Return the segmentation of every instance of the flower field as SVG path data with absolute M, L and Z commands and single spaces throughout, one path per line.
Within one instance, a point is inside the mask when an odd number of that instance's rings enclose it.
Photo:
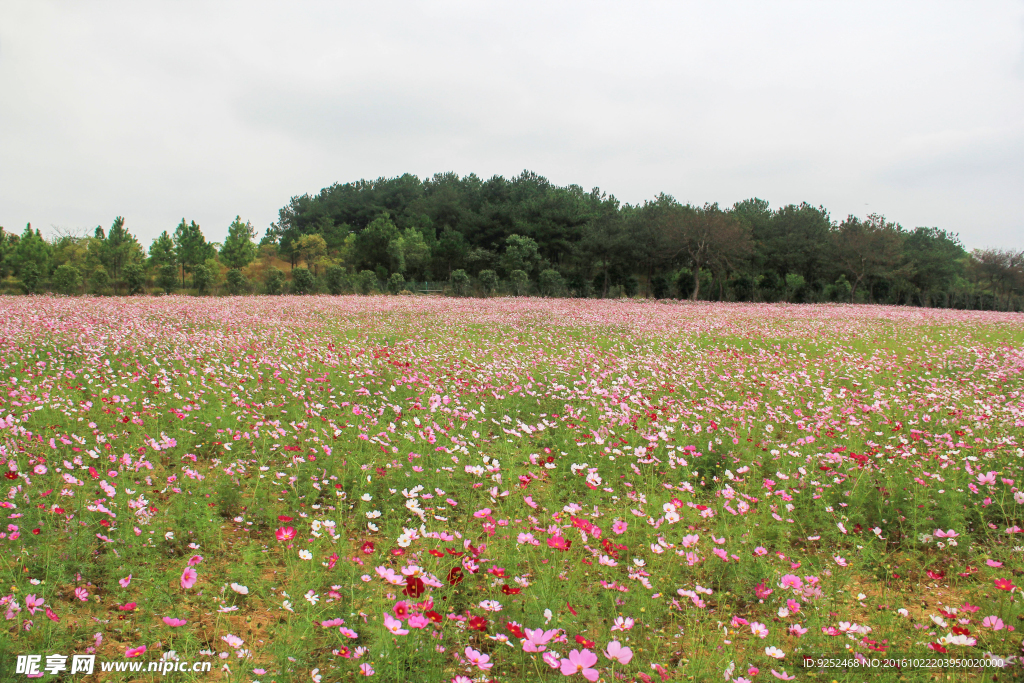
M 0 302 L 0 507 L 7 519 L 0 533 L 0 678 L 28 680 L 12 670 L 17 654 L 88 653 L 106 660 L 211 660 L 212 673 L 169 673 L 166 680 L 285 681 L 539 681 L 1012 680 L 1021 673 L 1024 567 L 1024 316 L 1013 314 L 838 305 L 804 306 L 591 300 L 315 297 L 73 299 L 4 297 Z M 976 667 L 865 669 L 865 661 L 947 658 L 982 660 Z M 152 680 L 118 673 L 67 676 L 61 680 Z

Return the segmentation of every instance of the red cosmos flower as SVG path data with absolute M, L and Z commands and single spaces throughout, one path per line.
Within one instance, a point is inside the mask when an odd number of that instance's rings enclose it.
M 336 553 L 332 553 L 328 560 L 328 569 L 333 569 L 337 562 L 339 557 Z
M 431 555 L 435 557 L 442 558 L 445 556 L 444 552 L 435 549 L 431 549 L 427 552 Z
M 478 616 L 472 616 L 469 621 L 469 628 L 472 630 L 478 630 L 482 632 L 487 632 L 488 621 L 484 617 Z
M 447 578 L 447 582 L 451 585 L 455 585 L 461 582 L 464 578 L 463 571 L 460 566 L 454 566 L 448 573 Z
M 123 611 L 133 611 L 137 608 L 137 603 L 133 602 L 118 606 L 118 610 Z
M 453 550 L 455 549 L 446 548 L 445 550 L 449 555 L 457 557 L 460 557 L 464 555 L 464 553 L 459 551 Z
M 405 550 L 402 548 L 395 548 L 391 550 L 393 556 L 402 556 L 405 554 Z
M 400 601 L 395 604 L 394 611 L 395 617 L 399 619 L 404 619 L 409 616 L 408 604 L 404 601 Z
M 277 540 L 282 541 L 288 541 L 294 539 L 296 536 L 296 530 L 290 526 L 279 528 L 275 533 Z
M 386 468 L 380 467 L 378 467 L 374 469 L 379 476 L 386 476 L 387 472 Z
M 934 651 L 941 653 L 947 653 L 948 651 L 946 648 L 937 642 L 932 643 L 928 643 L 927 647 Z
M 931 579 L 936 580 L 940 580 L 945 577 L 945 573 L 942 571 L 927 570 L 927 574 Z
M 421 578 L 413 576 L 408 576 L 406 582 L 406 587 L 401 591 L 403 594 L 415 599 L 420 597 L 425 591 L 425 584 Z
M 1007 579 L 995 579 L 994 584 L 996 588 L 1007 591 L 1013 591 L 1016 587 L 1011 580 Z
M 277 518 L 279 522 L 286 523 L 293 521 L 293 518 L 289 516 L 281 515 Z
M 336 651 L 337 655 L 348 658 L 350 656 L 350 652 L 348 648 L 344 646 L 340 646 Z
M 572 615 L 577 616 L 578 616 L 577 611 L 572 607 L 570 603 L 567 602 L 566 605 Z
M 32 532 L 34 535 L 38 535 L 41 533 L 41 529 L 40 528 L 36 528 L 32 530 Z
M 361 550 L 363 553 L 369 555 L 374 553 L 375 547 L 374 543 L 371 541 L 366 541 L 362 546 Z
M 953 634 L 958 635 L 970 636 L 971 632 L 967 628 L 960 626 L 953 626 L 951 630 Z
M 501 589 L 501 592 L 506 595 L 513 595 L 521 593 L 522 589 L 518 588 L 514 588 L 504 583 Z
M 978 568 L 973 566 L 969 565 L 965 567 L 965 571 L 958 574 L 960 577 L 965 578 L 970 576 L 978 572 Z
M 587 639 L 580 635 L 575 636 L 575 641 L 579 644 L 583 646 L 588 648 L 592 648 L 595 646 L 595 642 Z
M 442 623 L 443 619 L 442 615 L 437 612 L 432 610 L 427 610 L 424 614 L 431 622 L 436 623 Z
M 104 527 L 110 527 L 110 523 L 109 520 L 105 519 L 101 519 L 99 522 L 100 525 Z
M 7 471 L 4 475 L 7 479 L 12 480 L 14 480 L 18 478 L 18 474 L 15 472 L 11 471 Z
M 523 639 L 527 637 L 526 636 L 519 625 L 514 622 L 508 622 L 506 625 L 509 631 L 514 637 Z

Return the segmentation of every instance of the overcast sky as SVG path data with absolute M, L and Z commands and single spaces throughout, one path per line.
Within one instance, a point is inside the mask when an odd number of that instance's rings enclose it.
M 775 206 L 804 201 L 827 208 L 834 219 L 877 212 L 906 227 L 934 226 L 958 233 L 967 247 L 1024 248 L 1024 3 L 992 1 L 622 2 L 243 2 L 61 2 L 1 0 L 0 5 L 0 226 L 20 233 L 27 221 L 40 228 L 90 229 L 121 214 L 144 245 L 184 217 L 199 223 L 210 240 L 221 240 L 236 213 L 263 231 L 290 197 L 342 182 L 412 173 L 422 177 L 446 171 L 511 177 L 528 168 L 561 185 L 596 186 L 632 204 L 665 192 L 684 202 L 729 204 L 757 195 Z

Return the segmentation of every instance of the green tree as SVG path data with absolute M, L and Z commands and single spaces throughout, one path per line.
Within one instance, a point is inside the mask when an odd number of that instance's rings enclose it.
M 539 260 L 539 255 L 537 242 L 529 237 L 514 234 L 507 237 L 505 250 L 499 260 L 501 266 L 509 275 L 514 271 L 523 271 L 528 274 L 533 271 Z
M 191 272 L 194 267 L 205 262 L 209 258 L 216 256 L 216 251 L 211 245 L 207 243 L 199 225 L 194 222 L 186 223 L 184 217 L 177 227 L 173 236 L 176 259 L 181 268 L 181 283 L 184 288 L 186 272 Z
M 144 293 L 145 274 L 141 265 L 137 263 L 129 263 L 124 267 L 123 274 L 123 281 L 125 285 L 127 295 L 131 296 Z
M 293 268 L 292 275 L 292 292 L 299 295 L 309 294 L 313 292 L 315 288 L 315 280 L 313 275 L 308 268 Z
M 529 285 L 530 282 L 528 274 L 522 270 L 513 270 L 510 274 L 510 281 L 513 291 L 516 296 L 522 296 L 528 293 Z
M 391 264 L 392 256 L 389 252 L 389 245 L 401 236 L 397 227 L 392 221 L 388 212 L 383 212 L 376 218 L 363 230 L 356 236 L 356 242 L 360 265 L 364 268 L 372 269 L 381 266 L 387 267 Z
M 90 288 L 93 294 L 100 295 L 106 294 L 109 290 L 111 281 L 108 272 L 104 266 L 98 266 L 93 272 L 90 277 L 89 282 Z
M 234 220 L 229 227 L 227 236 L 219 252 L 220 260 L 230 269 L 242 269 L 256 258 L 256 246 L 254 242 L 256 231 L 250 222 L 242 223 L 239 215 Z
M 53 286 L 59 293 L 67 295 L 77 294 L 79 290 L 82 280 L 81 273 L 75 266 L 68 264 L 63 264 L 56 269 L 53 276 Z
M 204 264 L 199 264 L 193 267 L 192 279 L 194 288 L 200 295 L 208 293 L 213 280 L 213 276 L 210 269 Z
M 122 270 L 127 263 L 142 260 L 142 248 L 135 237 L 124 228 L 125 221 L 123 217 L 117 216 L 107 233 L 101 249 L 101 256 L 103 264 L 112 276 L 113 282 L 119 282 Z
M 232 268 L 227 272 L 226 279 L 227 287 L 230 294 L 235 295 L 241 294 L 249 288 L 246 279 L 239 268 Z M 277 272 L 280 273 L 279 269 Z
M 294 248 L 300 258 L 313 273 L 316 276 L 319 266 L 327 255 L 327 246 L 323 237 L 317 234 L 312 234 L 303 236 L 296 241 Z
M 52 263 L 52 246 L 42 236 L 38 229 L 33 231 L 29 223 L 13 249 L 12 257 L 15 274 L 21 281 L 26 293 L 34 293 L 40 291 L 44 282 L 49 276 Z
M 177 287 L 177 269 L 175 265 L 167 264 L 160 268 L 156 283 L 159 288 L 163 289 L 166 294 L 171 294 Z
M 149 252 L 149 265 L 159 268 L 165 265 L 177 266 L 177 258 L 174 240 L 165 229 L 152 243 Z
M 552 297 L 558 297 L 563 295 L 565 288 L 565 283 L 563 277 L 557 270 L 551 269 L 546 269 L 540 273 L 539 280 L 540 291 L 543 296 Z

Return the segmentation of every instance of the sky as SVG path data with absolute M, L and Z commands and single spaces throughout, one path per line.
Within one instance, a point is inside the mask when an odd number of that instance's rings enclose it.
M 753 196 L 768 200 L 773 208 L 801 201 L 827 208 L 834 220 L 877 213 L 905 227 L 932 226 L 957 233 L 967 248 L 1024 248 L 1024 1 L 858 1 L 584 2 L 226 2 L 63 2 L 4 0 L 0 4 L 0 227 L 20 233 L 27 222 L 47 233 L 88 231 L 121 215 L 144 246 L 184 218 L 198 222 L 209 240 L 221 241 L 236 214 L 263 232 L 289 199 L 333 184 L 412 173 L 422 178 L 441 172 L 512 177 L 529 168 L 558 185 L 596 187 L 634 205 L 664 192 L 685 203 L 730 205 Z

